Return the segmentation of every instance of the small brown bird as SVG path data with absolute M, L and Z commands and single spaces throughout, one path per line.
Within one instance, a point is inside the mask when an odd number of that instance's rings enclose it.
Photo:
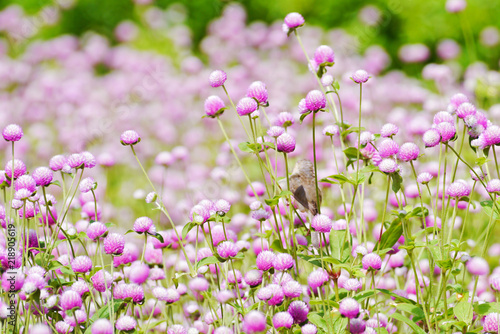
M 318 188 L 319 203 L 317 203 L 317 198 L 313 163 L 309 160 L 303 159 L 297 162 L 290 176 L 290 191 L 292 192 L 295 199 L 299 204 L 299 209 L 302 211 L 309 211 L 314 217 L 318 212 L 318 208 L 321 204 L 322 198 L 321 190 Z

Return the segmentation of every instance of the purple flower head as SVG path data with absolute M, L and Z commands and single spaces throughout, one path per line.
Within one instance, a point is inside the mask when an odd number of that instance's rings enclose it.
M 445 7 L 448 12 L 453 13 L 457 13 L 463 11 L 466 7 L 467 4 L 465 0 L 447 0 L 446 3 Z
M 314 61 L 320 66 L 332 66 L 335 60 L 334 59 L 334 53 L 332 49 L 329 46 L 325 45 L 320 45 L 316 50 L 314 54 Z
M 458 94 L 453 95 L 450 100 L 450 104 L 455 108 L 453 109 L 457 109 L 461 104 L 469 102 L 469 100 L 467 96 L 461 93 L 456 93 Z
M 311 324 L 307 324 L 301 327 L 301 333 L 304 334 L 317 334 L 317 327 L 315 325 Z
M 441 111 L 437 113 L 436 114 L 433 118 L 433 124 L 436 125 L 441 124 L 439 123 L 445 122 L 455 125 L 453 115 L 446 111 Z
M 120 142 L 121 140 L 122 145 L 127 146 L 125 145 L 130 145 L 132 146 L 140 142 L 141 139 L 139 135 L 136 131 L 132 130 L 127 130 L 122 133 L 120 137 Z
M 463 180 L 459 180 L 455 182 L 454 181 L 451 185 L 450 184 L 446 190 L 446 194 L 451 197 L 456 198 L 458 198 L 471 195 L 470 194 L 471 190 L 467 183 Z
M 360 312 L 360 306 L 359 304 L 355 299 L 351 298 L 345 298 L 340 302 L 339 306 L 339 310 L 340 314 L 344 317 L 351 318 L 349 319 L 357 318 Z
M 329 74 L 324 74 L 321 78 L 321 84 L 325 87 L 327 87 L 333 84 L 334 80 L 333 76 Z
M 82 154 L 78 153 L 74 153 L 76 154 L 71 154 L 67 159 L 67 163 L 70 168 L 81 168 L 85 166 L 86 159 L 85 158 Z
M 76 256 L 71 262 L 71 266 L 74 272 L 80 273 L 84 273 L 89 272 L 92 268 L 92 260 L 87 256 Z
M 327 272 L 325 270 L 320 268 L 313 271 L 309 274 L 307 281 L 310 288 L 314 291 L 316 291 L 316 289 L 320 287 L 324 284 L 329 280 L 329 276 Z
M 109 320 L 107 319 L 98 319 L 92 324 L 91 329 L 91 334 L 112 334 L 113 332 L 113 326 Z
M 89 239 L 94 240 L 101 237 L 105 237 L 108 231 L 107 227 L 102 223 L 97 221 L 90 224 L 89 225 L 86 232 Z
M 224 84 L 227 79 L 227 75 L 224 71 L 220 70 L 215 70 L 209 74 L 209 82 L 210 86 L 216 88 L 221 86 L 224 85 Z
M 26 165 L 22 161 L 18 159 L 14 159 L 14 173 L 12 173 L 13 162 L 10 160 L 6 163 L 5 168 L 5 173 L 9 179 L 16 179 L 25 174 L 27 170 Z
M 227 213 L 228 213 L 231 207 L 231 204 L 227 201 L 223 199 L 219 199 L 214 203 L 215 211 L 220 215 L 218 216 L 223 216 Z
M 133 227 L 133 230 L 138 233 L 144 233 L 149 232 L 152 234 L 156 233 L 156 230 L 154 226 L 153 221 L 151 218 L 147 217 L 140 217 L 135 220 Z
M 258 109 L 258 104 L 255 99 L 249 97 L 245 97 L 241 99 L 240 99 L 237 105 L 236 106 L 236 110 L 238 114 L 238 115 L 243 116 L 248 115 L 252 113 Z
M 72 310 L 76 308 L 80 308 L 82 305 L 82 299 L 80 295 L 75 291 L 71 290 L 67 290 L 61 295 L 60 304 L 62 309 L 66 311 L 68 310 Z
M 123 253 L 125 242 L 124 236 L 120 234 L 116 233 L 110 233 L 104 240 L 104 250 L 106 254 L 119 255 Z
M 259 104 L 264 105 L 266 105 L 268 101 L 268 93 L 266 87 L 266 86 L 263 82 L 259 81 L 254 81 L 249 87 L 247 91 L 247 97 L 253 98 L 257 100 Z
M 441 142 L 444 143 L 448 142 L 450 140 L 455 136 L 456 130 L 455 126 L 447 122 L 440 122 L 436 127 L 437 131 L 438 130 L 441 137 Z
M 209 209 L 205 206 L 198 204 L 191 209 L 190 215 L 191 221 L 196 223 L 198 224 L 202 224 L 207 221 L 210 217 L 210 213 Z
M 460 104 L 457 109 L 456 112 L 457 117 L 464 119 L 469 116 L 472 116 L 476 114 L 476 107 L 472 104 L 467 102 L 463 102 L 465 103 Z
M 189 282 L 189 287 L 191 290 L 198 291 L 204 291 L 208 290 L 209 286 L 210 286 L 208 281 L 205 278 L 201 277 L 196 277 Z
M 144 283 L 148 278 L 150 272 L 150 268 L 147 264 L 137 261 L 135 262 L 134 262 L 130 268 L 129 277 L 130 282 L 134 283 L 139 285 L 140 284 Z
M 124 331 L 130 331 L 135 329 L 137 325 L 137 324 L 136 320 L 132 317 L 131 316 L 123 315 L 117 320 L 115 325 L 117 330 Z
M 273 263 L 276 257 L 276 255 L 271 251 L 263 251 L 258 254 L 256 261 L 256 265 L 259 270 L 266 271 L 272 268 L 273 267 Z
M 92 177 L 87 177 L 80 182 L 79 188 L 80 192 L 85 193 L 89 192 L 92 190 L 94 190 L 97 184 L 96 183 Z
M 432 147 L 436 146 L 440 143 L 441 139 L 441 137 L 440 132 L 436 129 L 433 128 L 428 130 L 423 134 L 423 140 L 425 147 Z
M 399 128 L 395 125 L 391 123 L 386 123 L 388 124 L 383 125 L 380 131 L 380 132 L 381 137 L 388 138 L 386 137 L 391 137 L 397 134 L 399 130 Z
M 368 270 L 378 270 L 381 268 L 382 262 L 380 256 L 374 253 L 370 253 L 363 256 L 362 263 L 363 269 Z
M 231 258 L 236 256 L 238 252 L 238 248 L 234 242 L 230 241 L 224 241 L 218 245 L 217 248 L 217 252 L 220 257 L 224 259 Z
M 4 128 L 2 134 L 3 136 L 6 141 L 15 142 L 19 141 L 23 136 L 23 131 L 21 127 L 19 125 L 15 124 L 10 124 Z
M 424 172 L 422 173 L 420 173 L 417 177 L 417 182 L 422 184 L 426 184 L 430 182 L 431 181 L 433 177 L 430 173 Z
M 480 139 L 482 136 L 485 145 L 486 147 L 491 146 L 498 144 L 500 144 L 500 127 L 495 125 L 491 125 L 481 134 Z
M 262 282 L 262 278 L 263 276 L 262 271 L 253 269 L 253 270 L 248 271 L 245 275 L 244 279 L 246 284 L 247 284 L 252 287 L 255 287 L 261 284 Z
M 406 162 L 410 161 L 415 160 L 418 158 L 420 152 L 418 147 L 416 144 L 411 142 L 407 142 L 401 146 L 399 151 L 398 158 L 402 161 Z
M 277 140 L 277 148 L 278 152 L 289 153 L 293 152 L 295 149 L 296 143 L 295 138 L 291 135 L 287 133 L 284 133 L 278 137 Z
M 307 316 L 309 312 L 309 307 L 305 302 L 298 300 L 297 301 L 293 301 L 288 308 L 288 312 L 292 317 L 295 324 L 300 324 L 306 321 L 307 320 Z
M 293 257 L 290 254 L 286 253 L 280 253 L 274 258 L 273 262 L 273 266 L 275 270 L 279 270 L 282 271 L 287 270 L 293 267 L 294 263 Z
M 110 289 L 113 279 L 110 273 L 106 271 L 100 270 L 94 274 L 91 278 L 91 279 L 93 286 L 97 291 L 102 292 L 106 291 L 106 288 Z
M 360 281 L 354 278 L 350 278 L 352 279 L 349 279 L 344 283 L 343 288 L 349 291 L 357 291 L 362 288 L 362 285 Z
M 354 72 L 351 78 L 354 82 L 359 84 L 366 83 L 370 77 L 366 71 L 364 70 L 356 70 L 358 71 Z
M 484 276 L 489 274 L 489 267 L 488 262 L 484 259 L 480 257 L 474 257 L 468 261 L 466 265 L 467 270 L 468 270 L 471 275 L 480 276 Z
M 61 155 L 56 155 L 51 158 L 49 162 L 49 167 L 54 171 L 59 171 L 63 169 L 66 164 L 67 166 L 67 159 L 65 156 Z
M 350 333 L 355 334 L 360 334 L 365 333 L 366 325 L 365 321 L 361 319 L 357 318 L 353 318 L 355 319 L 351 319 L 350 324 Z
M 204 107 L 205 112 L 207 116 L 212 117 L 216 117 L 222 114 L 225 108 L 225 104 L 223 100 L 219 97 L 214 95 L 212 95 L 205 100 Z
M 284 20 L 284 24 L 288 30 L 292 30 L 304 25 L 305 21 L 303 17 L 300 13 L 294 12 L 287 14 Z
M 272 126 L 267 132 L 267 134 L 268 136 L 276 138 L 282 135 L 285 131 L 286 130 L 282 127 L 278 126 Z
M 284 111 L 279 114 L 278 115 L 274 121 L 274 125 L 277 126 L 285 128 L 285 129 L 293 125 L 295 121 L 294 117 L 291 113 L 287 112 Z
M 380 171 L 381 171 L 388 174 L 394 173 L 399 171 L 399 166 L 395 160 L 388 158 L 387 159 L 383 159 L 378 166 Z
M 323 233 L 328 233 L 331 231 L 333 223 L 332 221 L 327 215 L 323 214 L 318 214 L 313 217 L 311 222 L 311 226 L 315 231 Z
M 299 298 L 302 293 L 302 286 L 297 281 L 291 280 L 291 281 L 284 283 L 282 286 L 283 291 L 285 296 L 289 298 Z
M 28 175 L 22 175 L 15 181 L 14 186 L 15 191 L 19 191 L 20 189 L 24 189 L 28 190 L 30 194 L 35 192 L 36 190 L 36 182 L 32 176 Z
M 339 127 L 336 125 L 329 125 L 324 128 L 322 133 L 326 136 L 332 136 L 330 137 L 337 136 L 338 136 L 340 132 Z
M 249 334 L 255 334 L 263 332 L 266 330 L 266 318 L 264 314 L 262 312 L 258 311 L 252 310 L 245 315 L 242 326 L 243 332 Z
M 393 140 L 389 138 L 385 139 L 380 143 L 378 148 L 380 156 L 383 158 L 387 158 L 396 155 L 399 151 L 399 145 Z
M 500 321 L 500 313 L 491 313 L 485 316 L 483 323 L 483 331 L 487 333 L 498 333 L 499 327 L 498 325 Z
M 480 167 L 474 167 L 473 170 L 470 170 L 470 174 L 472 179 L 475 181 L 483 180 L 486 178 L 487 174 L 487 173 L 482 171 Z
M 307 110 L 310 111 L 315 112 L 319 110 L 324 109 L 326 106 L 326 98 L 324 94 L 321 91 L 317 90 L 311 90 L 307 95 L 305 99 L 305 102 Z
M 293 326 L 294 320 L 291 314 L 287 312 L 277 312 L 273 317 L 273 324 L 274 328 L 278 330 L 278 329 L 285 328 L 289 329 Z
M 53 174 L 52 170 L 46 167 L 38 167 L 33 171 L 32 176 L 35 181 L 37 186 L 47 186 L 52 182 L 53 178 Z
M 89 169 L 94 167 L 97 165 L 97 161 L 94 155 L 91 153 L 87 151 L 85 151 L 80 154 L 84 157 L 85 161 L 85 165 L 84 163 L 85 168 L 89 168 Z

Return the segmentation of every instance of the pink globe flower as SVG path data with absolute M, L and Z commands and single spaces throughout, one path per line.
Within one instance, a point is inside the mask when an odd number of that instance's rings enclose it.
M 67 160 L 65 156 L 61 155 L 56 155 L 51 158 L 49 162 L 49 167 L 54 171 L 58 171 L 62 170 L 67 163 Z
M 438 130 L 441 137 L 441 143 L 445 143 L 452 139 L 455 135 L 456 134 L 456 130 L 455 126 L 447 122 L 440 122 L 436 127 L 437 131 Z
M 227 75 L 224 71 L 220 70 L 214 70 L 209 76 L 209 80 L 210 86 L 216 88 L 221 86 L 224 85 L 224 84 L 227 79 Z
M 292 12 L 292 13 L 287 14 L 284 20 L 284 23 L 288 29 L 295 29 L 303 25 L 304 25 L 305 21 L 302 15 L 296 12 Z
M 357 318 L 360 312 L 360 306 L 358 302 L 354 299 L 352 298 L 345 298 L 340 302 L 339 307 L 339 311 L 342 316 L 350 319 Z
M 466 267 L 469 272 L 471 275 L 480 276 L 484 276 L 489 274 L 489 267 L 488 262 L 484 259 L 480 257 L 474 257 L 467 262 Z
M 382 158 L 387 158 L 396 155 L 399 151 L 399 145 L 393 140 L 389 138 L 387 138 L 382 141 L 379 145 L 378 150 L 381 157 Z
M 305 103 L 307 110 L 314 112 L 325 108 L 326 106 L 326 98 L 324 94 L 321 91 L 317 90 L 311 90 L 307 95 L 305 99 Z
M 381 171 L 388 174 L 394 173 L 399 171 L 399 166 L 395 160 L 388 158 L 387 159 L 383 159 L 379 164 L 378 166 L 380 171 Z
M 259 81 L 254 81 L 249 87 L 247 91 L 247 97 L 253 98 L 257 100 L 259 104 L 264 105 L 268 104 L 268 93 L 266 87 L 266 86 L 263 82 Z
M 273 317 L 273 324 L 274 328 L 278 330 L 284 328 L 290 329 L 292 326 L 294 322 L 293 318 L 291 314 L 287 312 L 277 312 Z
M 499 327 L 498 325 L 500 321 L 500 313 L 491 313 L 485 316 L 483 323 L 483 331 L 487 333 L 498 333 Z
M 437 146 L 440 142 L 441 140 L 441 136 L 438 130 L 433 128 L 426 131 L 423 135 L 423 140 L 425 147 L 433 147 Z
M 273 267 L 273 263 L 276 256 L 272 251 L 263 251 L 258 254 L 256 261 L 256 265 L 259 270 L 266 271 L 272 268 Z
M 369 77 L 368 73 L 364 70 L 356 70 L 358 71 L 354 72 L 351 78 L 354 82 L 359 84 L 366 83 L 370 77 Z
M 236 256 L 238 252 L 238 248 L 234 242 L 230 241 L 224 241 L 217 246 L 217 252 L 220 257 L 224 259 L 231 258 Z
M 92 324 L 91 329 L 91 334 L 112 334 L 113 332 L 113 326 L 109 320 L 107 319 L 98 319 Z
M 27 170 L 26 165 L 22 161 L 18 159 L 14 159 L 14 163 L 10 160 L 6 163 L 5 168 L 5 173 L 9 179 L 16 179 L 25 174 Z M 12 168 L 14 164 L 14 173 L 13 171 L 12 173 Z
M 104 240 L 104 250 L 106 254 L 119 255 L 123 253 L 125 242 L 124 236 L 120 234 L 116 233 L 110 233 Z
M 243 116 L 248 115 L 252 113 L 258 109 L 258 104 L 256 100 L 252 98 L 248 97 L 245 97 L 240 100 L 236 106 L 236 110 L 238 114 L 238 115 Z
M 381 128 L 380 133 L 381 137 L 388 138 L 386 137 L 391 137 L 397 134 L 399 130 L 399 128 L 395 125 L 391 123 L 388 123 L 382 126 L 384 127 Z
M 67 290 L 61 295 L 60 304 L 62 309 L 66 311 L 69 310 L 73 310 L 73 309 L 82 307 L 82 300 L 80 295 L 75 291 L 71 290 Z
M 90 224 L 89 225 L 86 232 L 89 239 L 94 240 L 101 237 L 105 237 L 108 231 L 107 227 L 102 223 L 97 221 Z
M 74 272 L 80 273 L 84 273 L 89 272 L 92 268 L 92 260 L 87 256 L 76 256 L 71 262 L 71 266 Z
M 457 13 L 463 11 L 466 7 L 467 4 L 465 0 L 447 0 L 445 7 L 448 12 L 453 13 Z
M 82 154 L 76 153 L 75 154 L 71 154 L 67 159 L 67 163 L 70 168 L 81 168 L 85 166 L 86 159 L 85 158 Z
M 277 140 L 277 150 L 278 152 L 289 153 L 293 152 L 295 150 L 296 142 L 294 137 L 288 133 L 284 133 L 278 137 Z
M 414 143 L 409 142 L 404 144 L 400 147 L 398 158 L 402 161 L 406 162 L 410 161 L 415 160 L 418 158 L 420 152 L 418 146 Z
M 314 62 L 320 66 L 329 66 L 333 65 L 334 61 L 334 53 L 332 49 L 329 46 L 325 45 L 320 45 L 316 50 L 314 54 Z
M 133 317 L 125 315 L 123 316 L 122 316 L 117 320 L 115 325 L 117 330 L 124 331 L 130 331 L 135 329 L 137 325 L 136 321 Z
M 209 97 L 205 100 L 205 102 L 204 107 L 206 115 L 210 117 L 216 117 L 220 115 L 221 115 L 225 108 L 225 106 L 224 102 L 220 97 L 213 95 Z
M 151 218 L 147 217 L 140 217 L 135 220 L 133 227 L 133 230 L 138 233 L 144 233 L 148 232 L 152 234 L 156 233 L 156 229 L 154 227 L 153 221 Z
M 132 130 L 128 130 L 124 132 L 123 132 L 120 137 L 120 142 L 121 140 L 122 145 L 130 145 L 132 146 L 140 142 L 141 139 L 139 135 L 136 131 Z
M 264 332 L 267 328 L 265 315 L 259 311 L 253 310 L 246 314 L 243 321 L 242 328 L 244 333 L 253 334 Z
M 315 231 L 323 233 L 328 233 L 331 231 L 333 223 L 332 221 L 327 215 L 323 214 L 318 214 L 313 217 L 311 222 L 311 226 Z
M 21 127 L 19 125 L 15 124 L 10 124 L 4 128 L 2 134 L 3 136 L 6 141 L 15 142 L 19 141 L 23 136 L 23 131 Z
M 363 256 L 362 263 L 363 269 L 368 270 L 378 270 L 381 268 L 382 262 L 380 256 L 374 253 L 370 253 Z
M 282 271 L 287 270 L 293 267 L 294 263 L 293 257 L 290 254 L 286 253 L 280 253 L 274 258 L 273 262 L 273 266 L 275 270 L 279 270 Z
M 53 178 L 53 174 L 52 170 L 46 167 L 38 167 L 33 171 L 32 176 L 35 181 L 37 186 L 47 186 L 52 182 Z

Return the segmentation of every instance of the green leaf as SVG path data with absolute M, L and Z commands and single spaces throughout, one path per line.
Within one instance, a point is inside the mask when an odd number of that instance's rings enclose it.
M 254 152 L 252 151 L 254 150 L 249 147 L 250 143 L 248 142 L 242 142 L 238 144 L 239 149 L 244 152 L 250 153 Z
M 345 148 L 344 153 L 348 159 L 353 160 L 357 160 L 358 156 L 358 149 L 353 147 L 350 147 L 346 149 Z M 362 157 L 361 153 L 360 155 L 359 153 L 359 157 Z
M 110 309 L 111 303 L 102 306 L 92 317 L 89 322 L 89 326 L 87 328 L 85 332 L 85 334 L 91 334 L 92 330 L 90 325 L 97 320 L 103 318 L 107 319 L 110 318 Z M 123 306 L 125 306 L 123 301 L 118 299 L 114 299 L 113 306 L 114 311 L 115 315 Z
M 493 214 L 493 218 L 496 220 L 500 219 L 499 218 L 498 209 L 496 210 L 493 209 L 493 203 L 491 200 L 488 200 L 480 202 L 480 204 L 483 208 L 483 212 L 489 217 Z
M 494 302 L 492 303 L 475 304 L 474 307 L 474 312 L 478 314 L 479 315 L 485 315 L 491 313 L 500 313 L 500 303 L 498 302 Z
M 342 333 L 347 327 L 348 322 L 347 318 L 341 317 L 337 317 L 333 323 L 333 333 Z
M 343 263 L 349 258 L 351 252 L 347 238 L 346 230 L 331 230 L 329 237 L 331 253 L 333 259 L 336 259 Z
M 64 274 L 72 276 L 75 276 L 75 274 L 73 270 L 67 266 L 64 266 L 60 268 L 60 271 Z
M 332 83 L 332 85 L 337 92 L 340 88 L 340 85 L 338 81 L 337 80 L 333 80 L 335 81 Z
M 323 182 L 335 184 L 337 183 L 342 185 L 343 184 L 347 182 L 350 182 L 348 178 L 345 176 L 341 174 L 334 174 L 336 175 L 331 175 L 327 177 L 320 180 L 320 182 Z M 335 181 L 330 181 L 329 179 L 333 179 Z
M 155 238 L 161 242 L 162 243 L 164 243 L 164 240 L 162 235 L 158 233 L 153 234 L 149 233 L 146 233 L 149 235 Z
M 221 262 L 217 259 L 218 258 L 214 256 L 211 256 L 204 258 L 197 263 L 197 268 L 199 268 L 203 266 L 213 264 L 219 263 Z
M 403 180 L 400 174 L 398 173 L 392 173 L 391 176 L 393 182 L 392 185 L 392 190 L 396 193 L 401 189 L 401 185 L 403 181 Z
M 390 317 L 394 319 L 398 320 L 407 324 L 414 332 L 414 333 L 421 334 L 426 334 L 424 330 L 421 328 L 414 322 L 410 319 L 398 313 L 395 313 L 390 316 Z
M 189 232 L 196 226 L 196 223 L 192 222 L 188 222 L 183 228 L 182 233 L 182 239 L 184 240 Z
M 382 327 L 377 327 L 379 328 L 375 328 L 375 331 L 379 334 L 389 334 L 389 333 L 386 328 Z
M 61 183 L 59 182 L 61 181 L 55 180 L 51 182 L 50 181 L 50 185 L 55 185 L 59 187 L 62 187 Z
M 470 324 L 473 318 L 473 309 L 472 305 L 468 300 L 468 293 L 466 293 L 460 302 L 454 306 L 453 311 L 458 320 L 462 321 L 468 325 Z
M 412 300 L 398 295 L 388 290 L 384 289 L 375 289 L 377 290 L 384 294 L 395 298 L 396 301 L 400 301 L 408 304 L 412 304 L 415 305 L 416 303 L 416 302 Z
M 358 128 L 360 127 L 350 127 L 350 128 L 346 130 L 341 133 L 341 136 L 344 137 L 351 133 L 356 132 L 356 133 L 360 131 L 364 131 L 365 129 L 364 127 Z
M 308 111 L 308 112 L 301 114 L 300 119 L 300 124 L 302 124 L 302 123 L 306 116 L 307 117 L 310 113 L 311 115 L 311 111 Z
M 296 255 L 299 255 L 297 256 L 304 260 L 307 261 L 312 264 L 318 267 L 323 267 L 322 263 L 319 257 L 315 257 L 307 255 L 300 253 Z
M 277 239 L 271 244 L 270 248 L 280 253 L 287 253 L 287 252 L 283 247 L 282 242 L 278 239 Z
M 389 228 L 384 232 L 383 233 L 377 249 L 381 249 L 392 248 L 396 243 L 399 239 L 403 233 L 403 228 L 401 219 L 398 217 L 394 219 Z
M 369 290 L 358 293 L 354 296 L 353 295 L 353 299 L 358 300 L 356 301 L 360 302 L 366 299 L 367 298 L 372 296 L 376 294 L 378 292 L 375 290 Z
M 485 158 L 487 157 L 479 157 L 481 158 L 477 158 L 474 163 L 475 163 L 475 165 L 481 166 L 486 163 L 492 160 Z
M 308 316 L 308 320 L 319 328 L 328 333 L 330 332 L 328 329 L 327 323 L 326 322 L 323 316 L 321 316 L 317 313 L 309 313 Z
M 422 309 L 419 305 L 410 304 L 402 303 L 403 304 L 398 304 L 396 307 L 398 310 L 406 312 L 414 315 L 420 318 L 424 318 L 426 316 L 425 315 Z

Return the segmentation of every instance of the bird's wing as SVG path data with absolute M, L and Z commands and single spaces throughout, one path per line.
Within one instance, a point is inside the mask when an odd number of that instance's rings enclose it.
M 290 177 L 290 191 L 292 192 L 295 199 L 298 202 L 305 208 L 309 211 L 309 205 L 305 190 L 303 186 L 300 181 L 301 180 L 300 176 L 296 174 L 292 174 Z

